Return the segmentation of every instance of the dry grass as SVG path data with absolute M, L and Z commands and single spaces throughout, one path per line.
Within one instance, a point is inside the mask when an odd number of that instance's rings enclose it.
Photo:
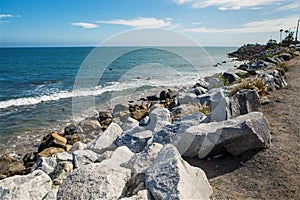
M 197 103 L 198 107 L 199 107 L 199 111 L 202 113 L 206 115 L 210 113 L 211 111 L 210 107 L 206 104 L 206 102 L 202 105 L 199 103 Z
M 236 85 L 236 86 L 232 88 L 230 92 L 230 96 L 232 96 L 238 92 L 239 91 L 245 89 L 252 89 L 256 90 L 259 95 L 261 96 L 265 96 L 267 94 L 268 88 L 267 86 L 262 79 L 258 78 L 252 78 L 248 79 L 245 79 L 240 83 Z

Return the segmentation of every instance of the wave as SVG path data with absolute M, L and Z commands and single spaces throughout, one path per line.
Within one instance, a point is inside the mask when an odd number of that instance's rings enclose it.
M 105 92 L 110 92 L 119 91 L 138 88 L 145 86 L 160 87 L 170 87 L 175 86 L 186 85 L 195 83 L 197 78 L 195 77 L 180 76 L 175 78 L 173 77 L 167 77 L 163 80 L 151 79 L 145 79 L 147 80 L 139 79 L 122 82 L 110 82 L 106 87 L 97 86 L 93 88 L 81 90 L 65 91 L 60 91 L 50 94 L 43 95 L 30 97 L 24 97 L 0 102 L 0 109 L 2 109 L 10 107 L 14 107 L 32 105 L 50 101 L 56 101 L 61 99 L 65 99 L 77 97 L 93 96 L 97 96 L 102 94 Z

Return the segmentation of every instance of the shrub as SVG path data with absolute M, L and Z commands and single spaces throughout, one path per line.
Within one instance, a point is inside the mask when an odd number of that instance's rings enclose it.
M 281 63 L 277 65 L 279 66 L 278 67 L 282 68 L 282 70 L 283 68 L 286 73 L 289 69 L 287 64 L 285 63 Z
M 245 79 L 240 83 L 236 85 L 236 86 L 232 88 L 230 92 L 230 96 L 232 96 L 238 92 L 239 91 L 245 89 L 252 89 L 256 90 L 259 95 L 261 96 L 265 96 L 267 94 L 268 88 L 267 86 L 262 79 L 258 78 L 253 78 L 249 79 Z

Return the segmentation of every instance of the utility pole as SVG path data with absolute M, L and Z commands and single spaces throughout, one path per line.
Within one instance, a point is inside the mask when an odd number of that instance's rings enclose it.
M 296 45 L 298 41 L 297 38 L 298 34 L 299 24 L 300 19 L 298 19 L 297 24 L 296 32 L 295 39 L 295 45 Z

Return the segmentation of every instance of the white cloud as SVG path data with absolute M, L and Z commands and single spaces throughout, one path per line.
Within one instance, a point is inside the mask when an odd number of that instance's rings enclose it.
M 75 23 L 70 23 L 70 25 L 74 26 L 78 26 L 84 28 L 84 29 L 88 29 L 97 28 L 98 26 L 98 25 L 90 23 L 82 22 L 73 22 Z
M 284 0 L 173 0 L 177 5 L 189 4 L 194 8 L 204 8 L 212 6 L 216 6 L 220 10 L 238 10 L 243 8 L 254 9 L 258 9 L 262 6 L 269 5 L 273 5 L 278 2 L 282 2 Z
M 298 16 L 292 16 L 284 18 L 267 20 L 255 21 L 243 24 L 240 28 L 225 29 L 209 28 L 202 27 L 196 28 L 184 29 L 183 31 L 187 32 L 206 33 L 251 33 L 272 32 L 277 32 L 281 29 L 289 29 L 295 27 L 296 23 L 298 19 Z
M 0 19 L 5 18 L 13 17 L 13 15 L 9 14 L 0 14 Z
M 159 28 L 166 27 L 171 25 L 171 18 L 166 18 L 165 20 L 161 19 L 152 18 L 142 17 L 137 17 L 139 18 L 124 20 L 126 19 L 119 19 L 103 21 L 98 21 L 98 23 L 109 24 L 113 24 L 129 26 L 136 28 Z
M 299 3 L 297 2 L 295 3 L 288 4 L 277 9 L 274 11 L 282 11 L 291 10 L 295 10 L 299 8 Z

